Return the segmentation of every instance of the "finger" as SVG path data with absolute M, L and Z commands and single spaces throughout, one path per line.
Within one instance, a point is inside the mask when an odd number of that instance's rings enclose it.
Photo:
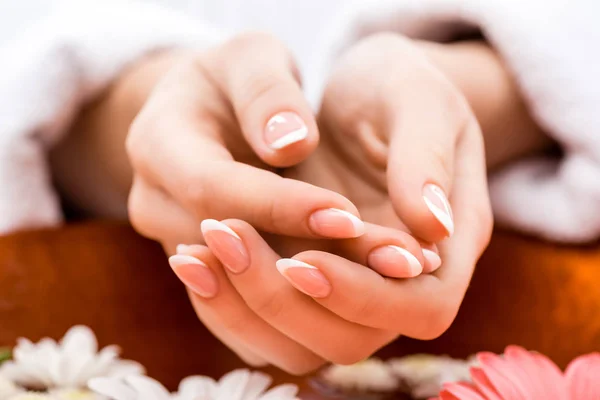
M 318 145 L 318 129 L 311 109 L 300 87 L 298 73 L 291 55 L 284 45 L 273 37 L 262 33 L 243 34 L 224 45 L 209 58 L 209 68 L 229 99 L 245 137 L 258 156 L 267 164 L 278 167 L 288 167 L 303 161 Z
M 492 225 L 491 212 L 487 191 L 483 146 L 478 125 L 474 122 L 466 129 L 464 139 L 459 142 L 458 147 L 455 182 L 452 200 L 456 203 L 456 233 L 439 247 L 445 265 L 433 273 L 406 280 L 400 280 L 385 278 L 361 265 L 331 254 L 319 252 L 304 252 L 293 257 L 299 267 L 317 269 L 331 285 L 331 292 L 327 298 L 315 298 L 319 303 L 342 317 L 354 322 L 377 328 L 395 330 L 405 335 L 421 339 L 432 339 L 442 334 L 454 320 L 471 278 L 476 262 L 489 241 Z
M 200 222 L 206 218 L 242 218 L 263 231 L 301 237 L 345 238 L 358 236 L 362 233 L 363 225 L 356 208 L 349 200 L 337 193 L 302 182 L 283 178 L 273 173 L 241 163 L 235 162 L 215 132 L 222 128 L 211 118 L 198 118 L 198 108 L 204 107 L 203 98 L 193 93 L 205 93 L 211 89 L 203 80 L 188 72 L 182 70 L 181 75 L 191 76 L 184 82 L 178 77 L 165 81 L 145 107 L 134 124 L 128 142 L 128 149 L 136 170 L 148 181 L 154 183 L 168 193 Z
M 128 201 L 128 214 L 130 222 L 136 231 L 146 237 L 162 242 L 167 240 L 171 243 L 200 243 L 202 239 L 195 217 L 184 209 L 165 192 L 151 185 L 143 178 L 135 175 Z
M 396 334 L 376 330 L 348 322 L 315 303 L 310 297 L 304 295 L 289 285 L 275 267 L 279 257 L 250 225 L 240 220 L 227 220 L 222 222 L 211 221 L 209 226 L 203 224 L 205 240 L 212 251 L 228 269 L 228 275 L 231 282 L 245 302 L 255 313 L 272 326 L 320 356 L 330 361 L 346 364 L 356 362 L 371 354 L 390 340 Z M 317 274 L 310 277 L 311 286 L 305 288 L 313 297 L 327 297 L 330 290 L 328 283 Z M 243 247 L 248 257 L 243 260 L 235 254 Z
M 267 361 L 253 352 L 238 338 L 229 332 L 218 328 L 218 323 L 212 319 L 210 315 L 203 315 L 203 322 L 209 331 L 236 354 L 245 362 L 250 365 L 256 367 L 260 367 L 268 365 Z M 198 260 L 210 258 L 209 251 L 206 246 L 198 245 L 187 245 L 181 244 L 177 246 L 177 255 L 190 256 Z M 194 297 L 199 295 L 194 290 L 188 289 L 188 293 L 192 302 L 195 302 Z M 177 266 L 175 266 L 173 271 L 177 271 Z
M 430 271 L 439 267 L 441 260 L 434 250 L 424 249 L 418 241 L 408 233 L 400 230 L 367 223 L 364 235 L 359 238 L 338 241 L 336 253 L 352 261 L 369 267 L 386 277 L 403 278 L 409 278 L 417 276 L 426 270 Z
M 484 153 L 483 137 L 477 122 L 473 119 L 468 126 L 457 147 L 457 161 L 455 171 L 454 186 L 451 199 L 455 207 L 457 235 L 439 245 L 445 261 L 445 266 L 434 273 L 440 278 L 458 288 L 458 293 L 465 293 L 476 263 L 490 241 L 493 225 L 493 220 L 487 182 L 487 174 Z M 453 262 L 452 256 L 462 259 L 464 263 Z M 446 268 L 447 264 L 452 262 L 451 268 Z
M 342 318 L 355 323 L 422 339 L 426 339 L 437 319 L 434 313 L 444 306 L 444 300 L 437 297 L 442 286 L 438 278 L 428 274 L 405 280 L 383 277 L 375 271 L 336 255 L 317 251 L 309 251 L 298 254 L 291 259 L 281 259 L 277 266 L 285 266 L 284 275 L 294 287 L 305 293 L 310 294 L 305 288 L 314 285 L 311 276 L 319 274 L 325 278 L 331 288 L 327 296 L 312 296 L 316 301 Z
M 272 327 L 256 315 L 244 302 L 229 281 L 218 261 L 212 254 L 209 249 L 203 246 L 194 246 L 195 256 L 173 256 L 169 260 L 176 274 L 185 285 L 197 295 L 191 296 L 192 303 L 199 317 L 211 331 L 224 340 L 227 345 L 231 344 L 234 349 L 246 348 L 252 353 L 272 364 L 291 373 L 305 373 L 322 365 L 324 361 L 319 357 Z M 196 289 L 207 284 L 203 279 L 206 275 L 198 273 L 192 270 L 209 270 L 214 276 L 219 285 L 218 295 L 210 298 L 205 298 L 203 292 Z M 183 261 L 182 257 L 189 257 Z
M 429 71 L 427 77 L 414 81 L 420 85 L 403 81 L 403 86 L 387 93 L 397 99 L 389 99 L 390 105 L 394 110 L 401 110 L 392 114 L 390 125 L 391 134 L 388 167 L 387 172 L 389 193 L 398 216 L 414 234 L 429 242 L 437 242 L 454 233 L 454 224 L 452 211 L 448 197 L 452 189 L 451 185 L 453 173 L 455 145 L 463 130 L 470 111 L 466 102 L 451 85 L 437 75 L 436 71 Z

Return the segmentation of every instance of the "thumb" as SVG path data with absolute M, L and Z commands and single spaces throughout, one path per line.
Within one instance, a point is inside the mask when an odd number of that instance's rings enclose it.
M 259 33 L 252 33 L 239 36 L 231 40 L 218 51 L 213 64 L 213 76 L 217 77 L 218 83 L 229 100 L 240 125 L 241 131 L 257 155 L 266 163 L 275 167 L 287 167 L 297 164 L 307 158 L 318 145 L 319 137 L 317 125 L 311 108 L 302 91 L 297 70 L 290 54 L 284 45 L 270 35 Z

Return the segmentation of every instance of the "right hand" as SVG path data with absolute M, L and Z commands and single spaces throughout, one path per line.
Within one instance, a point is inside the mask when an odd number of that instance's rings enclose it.
M 342 195 L 304 182 L 284 178 L 275 173 L 275 169 L 292 166 L 304 160 L 318 146 L 319 136 L 314 116 L 301 90 L 294 62 L 283 44 L 264 34 L 244 34 L 203 53 L 185 53 L 174 67 L 161 78 L 133 123 L 127 138 L 127 150 L 134 172 L 133 183 L 129 200 L 130 221 L 140 233 L 163 243 L 170 254 L 174 253 L 176 243 L 202 243 L 199 225 L 206 218 L 218 219 L 233 218 L 245 220 L 260 231 L 302 238 L 352 238 L 361 234 L 363 227 L 356 207 Z

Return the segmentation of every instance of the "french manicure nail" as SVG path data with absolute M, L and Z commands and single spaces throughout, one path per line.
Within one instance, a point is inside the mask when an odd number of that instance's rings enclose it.
M 279 150 L 305 139 L 308 135 L 308 129 L 306 125 L 299 115 L 293 112 L 280 112 L 269 119 L 266 125 L 264 135 L 266 142 L 272 149 Z
M 318 235 L 330 238 L 352 238 L 361 236 L 365 231 L 365 226 L 363 221 L 354 215 L 346 211 L 334 208 L 329 208 L 316 211 L 310 216 L 309 221 L 310 228 Z
M 428 208 L 440 223 L 444 226 L 448 233 L 448 237 L 452 235 L 454 231 L 454 225 L 451 207 L 442 189 L 436 185 L 432 184 L 425 184 L 423 191 L 423 198 Z
M 297 289 L 311 297 L 316 298 L 326 298 L 331 292 L 331 285 L 327 279 L 316 267 L 301 261 L 293 259 L 284 259 L 277 260 L 276 265 L 279 272 Z
M 440 257 L 437 253 L 431 250 L 427 249 L 422 249 L 422 252 L 427 264 L 427 267 L 425 272 L 428 273 L 432 272 L 436 270 L 441 266 L 442 262 L 441 258 Z
M 389 277 L 404 278 L 414 277 L 419 275 L 423 272 L 423 267 L 419 260 L 411 253 L 407 250 L 401 247 L 394 245 L 386 245 L 378 248 L 372 251 L 368 254 L 367 264 L 372 268 L 381 274 Z
M 178 244 L 176 247 L 176 253 L 179 254 L 184 254 L 188 252 L 189 246 L 185 244 Z
M 250 264 L 250 259 L 245 246 L 239 235 L 229 227 L 221 222 L 213 219 L 208 219 L 201 222 L 201 230 L 205 240 L 210 248 L 218 259 L 222 262 L 225 267 L 233 273 L 239 274 L 247 269 Z
M 192 256 L 178 254 L 170 257 L 169 259 L 169 263 L 171 267 L 180 280 L 190 289 L 202 297 L 207 298 L 213 297 L 217 294 L 218 286 L 216 278 L 213 272 L 203 262 Z

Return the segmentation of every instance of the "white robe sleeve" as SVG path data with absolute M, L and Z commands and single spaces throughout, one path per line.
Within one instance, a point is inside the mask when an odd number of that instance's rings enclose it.
M 177 46 L 205 48 L 219 41 L 221 36 L 207 24 L 154 4 L 125 0 L 104 0 L 100 1 L 74 0 L 57 7 L 52 13 L 11 42 L 0 48 L 0 233 L 26 228 L 57 225 L 62 219 L 61 208 L 51 180 L 46 154 L 49 147 L 64 135 L 80 107 L 108 86 L 127 65 L 152 51 Z
M 345 49 L 362 38 L 379 31 L 393 31 L 415 38 L 437 41 L 449 41 L 474 30 L 480 31 L 503 57 L 512 71 L 535 119 L 563 148 L 564 156 L 560 158 L 534 158 L 513 164 L 490 177 L 490 191 L 496 220 L 503 224 L 552 240 L 568 242 L 585 242 L 600 238 L 600 23 L 600 1 L 590 0 L 381 0 L 364 2 L 350 7 L 332 27 L 332 33 L 321 55 L 325 62 L 312 74 L 322 81 L 312 93 L 317 93 L 337 56 Z

